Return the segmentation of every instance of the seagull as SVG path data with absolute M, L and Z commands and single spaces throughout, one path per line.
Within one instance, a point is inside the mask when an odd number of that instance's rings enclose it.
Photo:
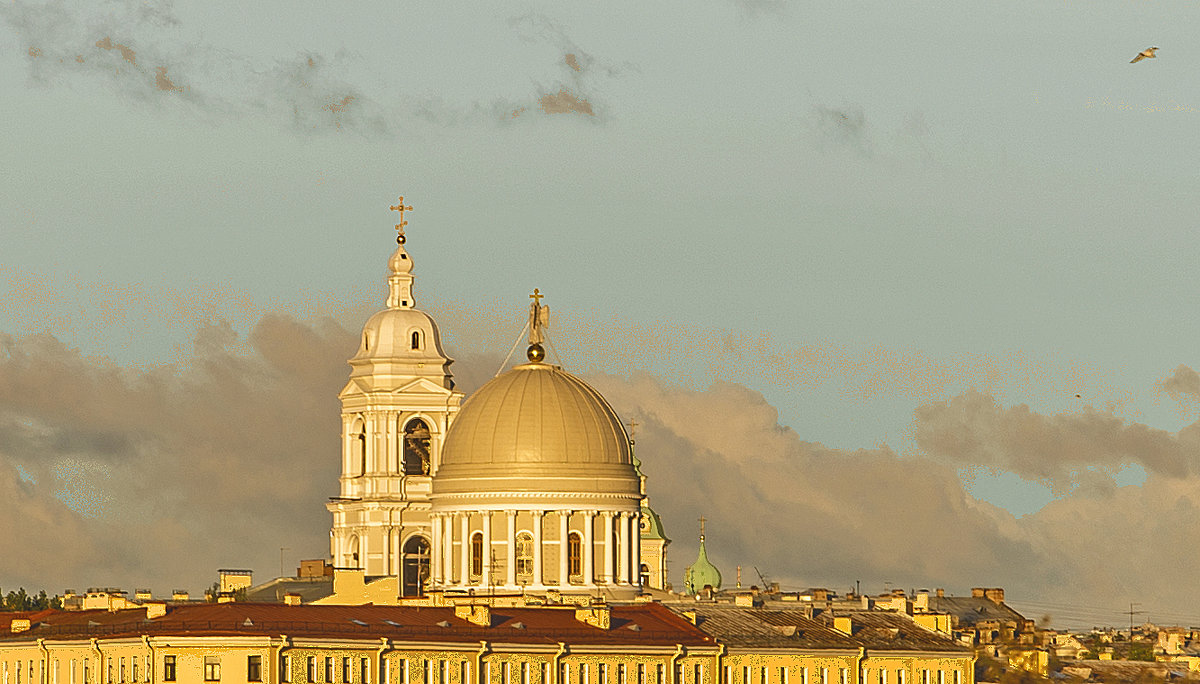
M 1132 59 L 1130 63 L 1135 63 L 1145 58 L 1156 58 L 1155 51 L 1160 48 L 1156 47 L 1149 47 L 1139 53 Z

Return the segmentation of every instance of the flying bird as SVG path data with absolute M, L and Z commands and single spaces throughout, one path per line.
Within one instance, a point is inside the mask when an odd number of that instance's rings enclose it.
M 1149 47 L 1139 53 L 1132 59 L 1130 63 L 1135 63 L 1146 58 L 1156 58 L 1155 51 L 1160 48 L 1156 47 Z

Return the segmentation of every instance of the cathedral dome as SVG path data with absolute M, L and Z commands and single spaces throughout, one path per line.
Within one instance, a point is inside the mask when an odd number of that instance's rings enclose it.
M 519 365 L 487 383 L 468 398 L 447 433 L 440 467 L 433 480 L 433 497 L 507 492 L 542 493 L 548 494 L 572 492 L 593 495 L 613 495 L 640 501 L 640 482 L 634 467 L 628 435 L 613 409 L 595 389 L 556 366 L 537 362 Z
M 373 314 L 364 325 L 362 338 L 355 359 L 378 358 L 406 358 L 429 357 L 433 359 L 442 358 L 444 354 L 440 347 L 440 336 L 433 318 L 421 310 L 410 309 L 386 309 Z

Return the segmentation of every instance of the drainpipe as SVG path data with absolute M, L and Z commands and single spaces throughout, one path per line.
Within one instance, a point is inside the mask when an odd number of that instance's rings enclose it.
M 48 684 L 50 677 L 50 662 L 49 651 L 44 642 L 44 638 L 38 638 L 36 642 L 38 647 L 43 652 L 43 658 L 42 675 L 40 684 Z
M 392 648 L 392 644 L 390 639 L 386 637 L 381 637 L 381 644 L 376 653 L 376 658 L 378 673 L 377 675 L 379 684 L 388 684 L 384 679 L 384 654 Z M 367 681 L 362 684 L 369 684 Z
M 561 684 L 561 660 L 568 650 L 565 642 L 558 642 L 558 649 L 553 658 L 553 674 L 551 680 L 554 684 Z
M 488 641 L 482 640 L 480 642 L 480 647 L 475 656 L 475 673 L 474 677 L 476 684 L 483 682 L 482 676 L 483 668 L 483 657 L 489 653 L 490 649 Z
M 104 684 L 104 657 L 99 645 L 97 638 L 91 638 L 90 641 L 91 646 L 96 653 L 98 658 L 97 667 L 99 673 L 96 678 L 96 684 Z
M 856 659 L 856 680 L 857 684 L 863 684 L 864 679 L 863 676 L 863 667 L 866 657 L 866 647 L 860 647 L 858 656 Z
M 273 665 L 269 665 L 268 672 L 273 668 L 276 672 L 276 682 L 281 683 L 285 681 L 283 670 L 283 663 L 282 656 L 285 650 L 289 650 L 292 646 L 290 637 L 285 634 L 281 634 L 278 649 L 277 647 Z M 368 684 L 366 681 L 361 684 Z
M 145 677 L 145 681 L 152 682 L 156 681 L 155 672 L 157 659 L 149 635 L 143 635 L 142 637 L 143 641 L 150 653 L 150 664 L 147 668 Z
M 679 659 L 684 655 L 684 648 L 682 644 L 677 644 L 675 653 L 671 656 L 670 663 L 670 672 L 668 676 L 668 681 L 672 684 L 682 684 L 682 682 L 677 681 L 678 663 Z

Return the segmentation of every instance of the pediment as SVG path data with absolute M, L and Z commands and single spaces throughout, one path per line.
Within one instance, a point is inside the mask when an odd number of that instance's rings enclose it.
M 406 384 L 393 390 L 392 394 L 430 394 L 449 395 L 454 391 L 445 388 L 440 384 L 426 378 L 417 378 Z

